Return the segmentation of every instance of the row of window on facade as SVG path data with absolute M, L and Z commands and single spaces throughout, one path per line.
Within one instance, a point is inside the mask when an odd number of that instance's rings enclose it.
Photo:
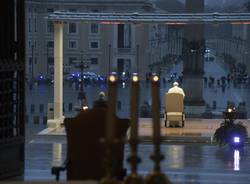
M 118 27 L 118 36 L 117 34 L 118 40 L 118 48 L 131 48 L 131 25 L 127 24 L 119 24 Z M 91 34 L 100 34 L 100 28 L 99 24 L 90 24 L 90 26 L 89 30 Z M 68 26 L 68 33 L 72 34 L 76 34 L 77 32 L 77 24 L 75 23 L 69 23 Z M 50 33 L 54 32 L 54 26 L 52 21 L 48 21 L 47 28 L 47 32 Z M 97 42 L 91 42 L 91 47 L 89 48 L 99 48 Z M 76 48 L 74 47 L 68 47 L 71 48 Z M 29 29 L 30 31 L 30 27 L 29 25 Z
M 65 65 L 69 65 L 73 66 L 74 65 L 76 61 L 78 61 L 80 60 L 76 57 L 69 57 L 68 60 L 68 64 Z M 91 65 L 97 65 L 99 62 L 99 58 L 97 57 L 91 57 L 89 60 Z M 35 64 L 37 64 L 37 57 L 29 57 L 29 65 L 32 65 L 32 63 Z M 50 65 L 54 65 L 54 57 L 49 57 L 51 56 L 47 57 L 47 64 Z
M 28 31 L 29 33 L 33 32 L 37 32 L 37 20 L 36 16 L 35 18 L 30 17 L 28 20 Z M 78 32 L 78 24 L 73 22 L 72 22 L 68 24 L 68 33 L 71 34 L 77 34 Z M 90 34 L 100 34 L 100 28 L 99 24 L 92 23 L 91 25 L 90 23 L 89 30 Z M 53 33 L 54 31 L 54 26 L 53 21 L 47 21 L 47 33 Z
M 131 25 L 125 24 L 120 24 L 119 26 L 118 24 L 117 40 L 117 44 L 118 48 L 131 48 L 131 41 L 132 43 L 131 34 Z M 89 40 L 89 48 L 91 48 L 95 49 L 100 48 L 100 41 L 98 40 Z M 69 40 L 68 44 L 68 48 L 71 49 L 76 49 L 78 48 L 78 44 L 77 40 Z M 47 47 L 49 48 L 53 48 L 54 46 L 54 42 L 52 41 L 48 41 L 47 43 Z M 94 27 L 92 28 L 96 30 L 96 31 L 99 30 L 99 25 L 97 24 L 91 24 L 90 27 Z M 35 47 L 36 49 L 36 45 L 32 44 L 30 40 L 29 43 L 29 48 Z
M 37 9 L 35 8 L 32 9 L 30 6 L 28 9 L 28 32 L 37 32 Z M 68 24 L 68 33 L 75 34 L 73 33 L 77 33 L 77 24 L 72 22 Z M 99 34 L 100 30 L 99 25 L 97 24 L 90 24 L 90 33 L 93 34 Z M 47 21 L 47 33 L 53 33 L 54 31 L 54 26 L 52 21 Z M 47 15 L 50 14 L 54 12 L 54 8 L 47 8 Z M 75 9 L 69 9 L 70 12 L 77 12 L 77 10 Z M 94 12 L 96 12 L 95 10 Z
M 34 24 L 34 32 L 38 31 L 37 30 L 37 14 L 38 16 L 37 8 L 33 8 L 29 7 L 27 13 L 29 18 L 28 22 L 29 28 L 29 32 L 32 32 L 32 27 L 33 27 L 32 25 Z M 97 24 L 93 24 L 91 27 L 91 33 L 98 33 L 99 29 L 98 30 L 98 26 Z M 49 26 L 47 27 L 49 27 L 48 32 L 53 32 L 53 23 L 50 21 L 48 21 Z M 52 13 L 56 10 L 53 8 L 47 8 L 46 11 L 47 15 Z M 75 29 L 76 31 L 76 25 L 72 24 L 69 29 L 73 29 L 72 30 L 73 33 Z M 77 12 L 77 10 L 75 9 L 70 9 L 67 11 L 72 12 Z M 92 10 L 90 11 L 92 12 L 98 12 L 98 10 L 94 9 Z
M 131 48 L 131 25 L 126 25 L 120 24 L 122 25 L 118 25 L 118 48 Z M 37 16 L 37 11 L 36 7 L 29 7 L 28 10 L 29 17 L 28 22 L 28 28 L 29 32 L 32 32 L 32 28 L 34 27 L 34 32 L 37 32 L 37 21 L 36 14 Z M 71 34 L 77 34 L 78 32 L 77 23 L 72 22 L 68 24 L 68 33 Z M 94 24 L 90 24 L 89 30 L 90 34 L 100 34 L 100 28 L 99 24 L 98 24 L 92 23 Z M 47 33 L 53 33 L 54 31 L 54 26 L 52 21 L 47 21 Z M 55 9 L 51 7 L 46 9 L 47 14 L 50 14 L 54 12 L 56 10 Z M 90 44 L 92 45 L 91 48 L 98 48 L 97 45 L 99 43 L 93 42 Z M 77 12 L 77 9 L 72 9 L 72 8 L 67 11 L 73 12 Z M 91 12 L 98 12 L 98 10 L 94 9 L 91 10 Z
M 100 47 L 100 41 L 98 40 L 90 40 L 89 43 L 89 48 L 92 49 L 99 49 Z M 68 49 L 78 49 L 78 41 L 76 40 L 69 40 L 68 43 Z M 28 47 L 29 49 L 33 49 L 37 48 L 37 43 L 35 39 L 32 43 L 31 39 L 28 43 Z M 54 41 L 50 40 L 48 41 L 47 42 L 46 47 L 49 49 L 53 49 L 54 47 Z

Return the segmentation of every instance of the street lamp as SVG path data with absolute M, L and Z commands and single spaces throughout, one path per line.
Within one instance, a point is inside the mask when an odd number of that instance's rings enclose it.
M 88 109 L 86 94 L 83 88 L 84 82 L 84 69 L 90 68 L 89 67 L 89 59 L 84 59 L 83 56 L 83 50 L 80 55 L 80 61 L 76 60 L 73 62 L 77 65 L 74 66 L 80 69 L 80 92 L 78 94 L 78 99 L 80 102 L 80 109 L 82 108 L 84 110 Z
M 31 49 L 31 80 L 33 83 L 34 79 L 34 45 L 32 42 Z
M 49 42 L 47 42 L 47 67 L 46 68 L 47 72 L 47 76 L 49 76 L 49 62 L 48 64 L 49 60 Z

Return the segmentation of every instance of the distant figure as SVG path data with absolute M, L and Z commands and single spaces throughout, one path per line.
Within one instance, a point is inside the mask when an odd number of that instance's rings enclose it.
M 179 83 L 178 82 L 174 82 L 173 85 L 173 87 L 168 90 L 168 93 L 173 93 L 182 94 L 184 99 L 185 95 L 185 94 L 182 88 L 178 87 L 179 85 Z
M 93 106 L 94 108 L 97 107 L 105 107 L 106 108 L 107 107 L 107 103 L 105 99 L 105 93 L 104 92 L 100 92 L 99 95 L 99 99 L 95 101 L 94 102 Z

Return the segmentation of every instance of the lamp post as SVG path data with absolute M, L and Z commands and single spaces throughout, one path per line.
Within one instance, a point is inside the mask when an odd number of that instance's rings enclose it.
M 49 62 L 48 64 L 49 60 L 49 43 L 47 41 L 47 67 L 46 68 L 47 72 L 47 76 L 49 76 Z
M 81 108 L 85 110 L 88 109 L 87 102 L 86 94 L 83 88 L 84 82 L 84 75 L 83 77 L 84 73 L 83 74 L 84 70 L 85 69 L 89 68 L 89 59 L 84 59 L 83 56 L 83 50 L 80 55 L 80 59 L 79 61 L 75 61 L 75 63 L 77 63 L 76 67 L 79 68 L 80 68 L 80 92 L 78 94 L 78 99 L 81 103 L 80 104 L 80 110 Z
M 31 80 L 33 83 L 34 79 L 34 44 L 32 44 L 31 47 Z

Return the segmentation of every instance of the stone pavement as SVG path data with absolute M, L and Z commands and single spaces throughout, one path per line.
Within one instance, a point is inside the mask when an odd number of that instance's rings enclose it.
M 164 125 L 164 121 L 165 120 L 161 119 L 161 133 L 163 140 L 166 144 L 167 142 L 171 143 L 204 143 L 213 144 L 213 135 L 215 131 L 220 125 L 223 121 L 223 119 L 186 119 L 184 128 L 166 128 Z M 40 143 L 66 143 L 65 132 L 64 127 L 60 127 L 55 129 L 51 128 L 44 129 L 35 136 L 31 142 Z M 139 136 L 141 142 L 147 142 L 152 140 L 152 122 L 151 118 L 140 118 L 139 123 Z M 236 120 L 236 122 L 241 121 L 247 128 L 248 132 L 250 132 L 250 120 L 244 119 L 246 120 Z M 129 137 L 129 130 L 128 135 Z M 250 138 L 247 139 L 250 140 Z
M 223 183 L 232 184 L 249 184 L 250 178 L 250 161 L 250 144 L 246 144 L 243 150 L 231 150 L 228 146 L 221 147 L 211 144 L 211 137 L 216 129 L 223 120 L 221 119 L 187 119 L 184 128 L 165 128 L 162 120 L 162 133 L 164 141 L 161 147 L 161 152 L 165 158 L 161 163 L 161 169 L 171 180 L 175 184 L 219 184 Z M 26 144 L 25 171 L 25 181 L 36 181 L 41 180 L 52 181 L 56 178 L 50 174 L 50 170 L 51 166 L 57 165 L 63 162 L 66 157 L 66 139 L 64 128 L 52 129 L 45 129 L 44 125 L 43 127 L 39 127 L 40 132 L 31 137 L 31 133 L 28 133 L 31 139 L 27 140 Z M 138 170 L 139 174 L 145 176 L 152 171 L 154 164 L 150 158 L 154 150 L 154 145 L 150 142 L 152 132 L 151 119 L 140 119 L 140 123 L 139 134 L 141 139 L 141 143 L 138 148 L 138 154 L 142 161 L 139 165 Z M 124 157 L 124 167 L 130 171 L 130 165 L 126 161 L 131 153 L 129 144 L 125 144 Z M 61 181 L 66 181 L 66 174 L 62 171 Z M 249 130 L 249 120 L 242 120 Z

